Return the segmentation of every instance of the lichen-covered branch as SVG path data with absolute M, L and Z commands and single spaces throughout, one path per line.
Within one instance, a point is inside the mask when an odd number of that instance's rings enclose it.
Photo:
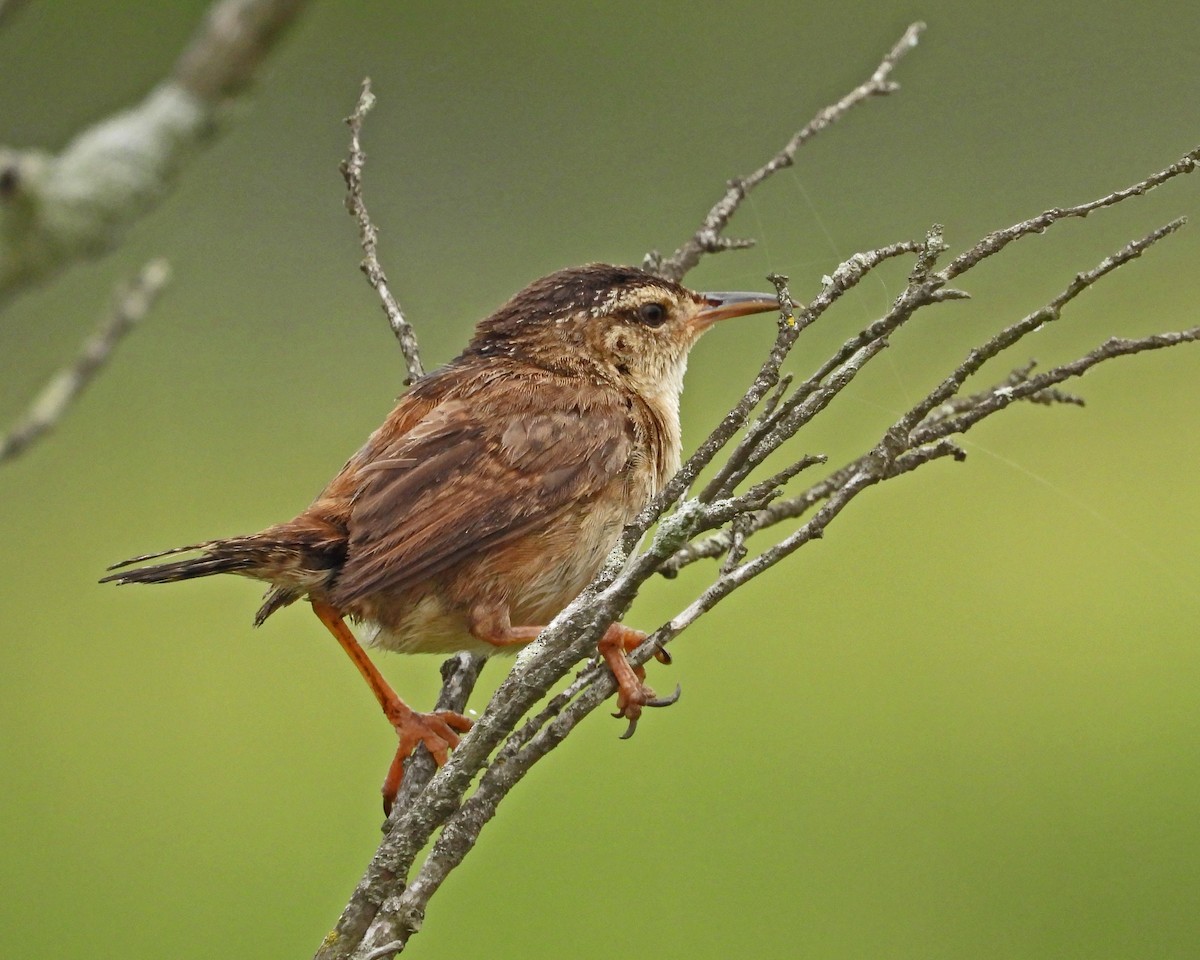
M 303 6 L 305 0 L 217 0 L 170 75 L 140 103 L 83 131 L 57 155 L 43 150 L 0 147 L 0 301 L 80 259 L 97 255 L 113 248 L 128 227 L 154 206 L 167 190 L 176 171 L 211 134 L 221 105 L 244 89 L 260 63 Z

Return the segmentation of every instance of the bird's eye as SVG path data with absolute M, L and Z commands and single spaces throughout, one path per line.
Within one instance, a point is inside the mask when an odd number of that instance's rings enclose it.
M 641 322 L 648 326 L 655 327 L 661 325 L 667 318 L 667 311 L 663 304 L 656 302 L 649 302 L 641 306 L 638 311 L 638 316 Z

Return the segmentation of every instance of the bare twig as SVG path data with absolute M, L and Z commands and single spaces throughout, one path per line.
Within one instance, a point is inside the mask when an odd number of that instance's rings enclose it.
M 940 281 L 947 283 L 985 259 L 996 254 L 1010 243 L 1030 234 L 1040 233 L 1053 224 L 1068 218 L 1082 218 L 1097 210 L 1114 205 L 1135 196 L 1141 196 L 1174 178 L 1194 171 L 1200 161 L 1200 146 L 1185 154 L 1172 164 L 1152 175 L 1130 186 L 1087 203 L 1065 208 L 1051 208 L 1034 217 L 988 235 L 958 256 L 941 272 Z
M 669 257 L 664 259 L 655 253 L 648 254 L 645 260 L 646 267 L 662 275 L 678 281 L 697 265 L 704 254 L 730 249 L 743 249 L 753 245 L 753 241 L 724 239 L 723 232 L 750 192 L 779 170 L 793 165 L 797 151 L 820 132 L 837 121 L 856 105 L 872 97 L 888 95 L 899 89 L 899 85 L 891 79 L 891 73 L 902 57 L 916 46 L 925 27 L 924 23 L 914 22 L 885 56 L 870 78 L 835 103 L 826 107 L 794 135 L 776 155 L 748 176 L 730 180 L 725 194 L 711 209 L 695 233 Z
M 382 307 L 405 358 L 408 374 L 405 384 L 410 384 L 424 375 L 418 344 L 413 330 L 392 293 L 377 254 L 377 231 L 369 216 L 362 194 L 362 176 L 366 158 L 361 146 L 360 136 L 365 117 L 376 102 L 368 78 L 364 78 L 355 111 L 345 120 L 351 131 L 351 141 L 348 158 L 339 166 L 347 186 L 346 207 L 358 224 L 361 245 L 365 255 L 360 268 L 380 298 Z
M 1055 390 L 1057 383 L 1078 375 L 1103 360 L 1192 340 L 1191 331 L 1138 341 L 1112 341 L 1076 362 L 1084 366 L 1065 365 L 1032 377 L 1032 364 L 1016 369 L 1001 382 L 981 392 L 965 396 L 957 395 L 963 384 L 987 362 L 1016 345 L 1025 336 L 1060 317 L 1063 308 L 1100 279 L 1143 254 L 1151 246 L 1181 228 L 1185 222 L 1181 217 L 1124 246 L 1092 269 L 1078 274 L 1069 285 L 1046 305 L 1005 328 L 974 350 L 933 390 L 891 427 L 884 439 L 899 450 L 911 450 L 959 434 L 1018 399 L 1042 403 L 1058 402 L 1082 405 L 1081 398 Z M 869 453 L 799 495 L 780 500 L 757 512 L 741 524 L 742 539 L 782 522 L 802 515 L 833 494 L 851 475 L 868 467 Z M 662 566 L 663 575 L 672 576 L 698 559 L 721 557 L 738 542 L 729 531 L 724 531 L 684 545 Z M 764 447 L 756 453 L 760 462 L 791 435 L 785 430 L 776 435 L 768 435 Z M 1145 192 L 1132 189 L 1122 192 L 1127 198 Z M 1011 235 L 1012 227 L 987 236 Z M 987 237 L 973 248 L 986 247 Z M 807 382 L 796 389 L 798 394 L 805 390 Z M 1003 247 L 996 247 L 989 257 Z
M 616 555 L 592 587 L 566 609 L 522 655 L 480 719 L 447 764 L 409 805 L 400 810 L 337 924 L 316 955 L 323 960 L 359 957 L 393 943 L 397 929 L 415 929 L 413 915 L 400 920 L 393 912 L 379 913 L 392 891 L 402 888 L 416 854 L 459 804 L 474 774 L 523 716 L 591 648 L 606 625 L 624 613 L 640 585 L 688 537 L 699 531 L 680 513 L 662 525 L 651 549 L 617 577 L 638 539 L 679 496 L 728 439 L 743 426 L 754 409 L 779 383 L 779 367 L 799 333 L 818 317 L 820 311 L 793 316 L 785 285 L 780 284 L 781 316 L 779 337 L 760 373 L 736 408 L 725 418 L 659 498 L 647 507 L 626 533 Z M 870 91 L 850 95 L 827 110 L 796 136 L 793 151 L 861 99 L 885 91 L 882 87 L 895 62 L 914 42 L 922 27 L 914 25 L 878 68 L 868 85 Z M 906 243 L 851 259 L 840 267 L 815 303 L 823 310 L 877 263 L 910 250 Z M 507 752 L 511 753 L 532 732 L 528 729 L 512 734 Z M 724 217 L 732 216 L 739 199 Z
M 1154 244 L 1181 228 L 1186 222 L 1186 218 L 1177 218 L 1101 261 L 1095 268 L 1077 275 L 1065 289 L 1043 307 L 1008 327 L 976 349 L 937 387 L 911 409 L 894 429 L 901 431 L 910 431 L 935 408 L 955 395 L 971 375 L 975 373 L 988 361 L 1046 324 L 1058 320 L 1064 307 L 1103 277 L 1125 264 L 1139 257 Z M 968 262 L 974 264 L 1002 249 L 1011 239 L 996 241 L 992 238 L 1013 238 L 1026 235 L 1033 231 L 1014 232 L 1025 223 L 1013 228 L 991 234 L 973 247 L 972 251 L 984 251 Z M 1043 225 L 1041 229 L 1068 216 L 1078 215 L 1070 211 L 1107 205 L 1112 196 L 1138 196 L 1145 192 L 1137 185 L 1086 205 L 1065 211 Z M 1195 150 L 1183 159 L 1143 182 L 1162 181 L 1172 171 L 1185 172 L 1194 168 Z M 960 256 L 941 274 L 946 278 L 961 260 Z
M 853 337 L 768 414 L 762 417 L 728 456 L 725 462 L 699 496 L 705 501 L 726 495 L 777 446 L 776 440 L 783 435 L 790 436 L 828 404 L 853 378 L 860 368 L 887 345 L 889 336 L 914 314 L 917 309 L 929 302 L 929 285 L 912 280 L 888 314 Z M 917 254 L 923 261 L 944 249 L 939 230 L 933 229 L 923 242 L 905 242 L 856 255 L 836 269 L 804 313 L 815 320 L 837 301 L 844 292 L 861 281 L 868 271 L 887 259 L 905 254 Z
M 176 171 L 210 135 L 222 104 L 243 90 L 261 62 L 303 6 L 304 0 L 217 0 L 169 76 L 140 103 L 83 131 L 57 156 L 40 150 L 17 150 L 0 147 L 0 301 L 79 260 L 111 250 L 128 228 L 164 196 Z
M 397 951 L 419 927 L 426 902 L 448 873 L 470 850 L 483 825 L 493 815 L 500 800 L 532 765 L 612 692 L 612 680 L 604 670 L 592 670 L 508 742 L 484 775 L 476 792 L 446 824 L 432 853 L 403 893 L 385 908 L 372 926 L 374 943 L 386 934 L 388 950 Z M 826 504 L 796 532 L 747 563 L 728 566 L 690 606 L 657 631 L 634 656 L 635 663 L 672 639 L 726 596 L 823 533 L 825 528 L 859 493 L 873 485 L 945 457 L 963 460 L 964 451 L 949 439 L 897 447 L 889 431 L 878 445 L 848 468 L 835 472 L 823 493 Z M 1030 395 L 1068 377 L 1077 375 L 1104 359 L 1196 340 L 1197 330 L 1131 340 L 1112 340 L 1080 360 L 1056 369 L 1022 389 Z M 707 508 L 697 504 L 692 510 L 687 526 L 693 530 L 711 525 L 712 517 L 702 518 Z M 654 557 L 668 537 L 659 537 L 639 561 Z M 636 581 L 639 576 L 636 563 L 623 575 Z M 605 592 L 618 588 L 620 577 Z
M 155 260 L 146 265 L 129 285 L 117 291 L 112 308 L 82 346 L 74 361 L 54 376 L 6 436 L 0 440 L 0 464 L 14 459 L 57 426 L 74 402 L 104 367 L 117 345 L 149 311 L 169 279 L 169 267 L 165 260 Z
M 966 412 L 915 430 L 912 437 L 919 442 L 928 442 L 958 433 L 963 433 L 982 420 L 1004 409 L 1016 401 L 1033 399 L 1067 380 L 1079 377 L 1099 363 L 1117 358 L 1192 342 L 1200 338 L 1200 327 L 1193 327 L 1180 331 L 1165 332 L 1135 339 L 1111 338 L 1081 357 L 1035 376 L 1015 386 L 1001 385 L 986 394 Z

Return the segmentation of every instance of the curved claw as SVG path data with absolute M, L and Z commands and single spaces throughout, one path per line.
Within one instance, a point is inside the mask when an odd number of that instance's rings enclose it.
M 677 683 L 675 690 L 672 695 L 647 701 L 643 706 L 648 707 L 666 707 L 672 705 L 678 701 L 681 695 L 681 686 Z
M 628 717 L 629 725 L 624 733 L 620 735 L 620 739 L 626 740 L 632 737 L 636 730 L 642 707 L 664 707 L 669 706 L 677 702 L 681 694 L 681 687 L 678 683 L 674 692 L 669 697 L 657 698 L 638 703 L 627 703 L 618 711 L 612 714 L 615 718 Z
M 669 652 L 662 646 L 658 646 L 653 655 L 658 662 L 664 665 L 671 665 L 673 662 L 673 658 Z

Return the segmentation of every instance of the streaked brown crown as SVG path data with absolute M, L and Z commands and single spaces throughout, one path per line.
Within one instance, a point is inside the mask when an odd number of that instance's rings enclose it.
M 487 341 L 514 341 L 536 333 L 547 326 L 571 318 L 597 317 L 615 313 L 637 292 L 656 291 L 664 298 L 676 301 L 694 297 L 692 293 L 678 283 L 656 276 L 634 267 L 594 263 L 561 270 L 538 279 L 516 294 L 505 304 L 478 324 L 471 346 Z

